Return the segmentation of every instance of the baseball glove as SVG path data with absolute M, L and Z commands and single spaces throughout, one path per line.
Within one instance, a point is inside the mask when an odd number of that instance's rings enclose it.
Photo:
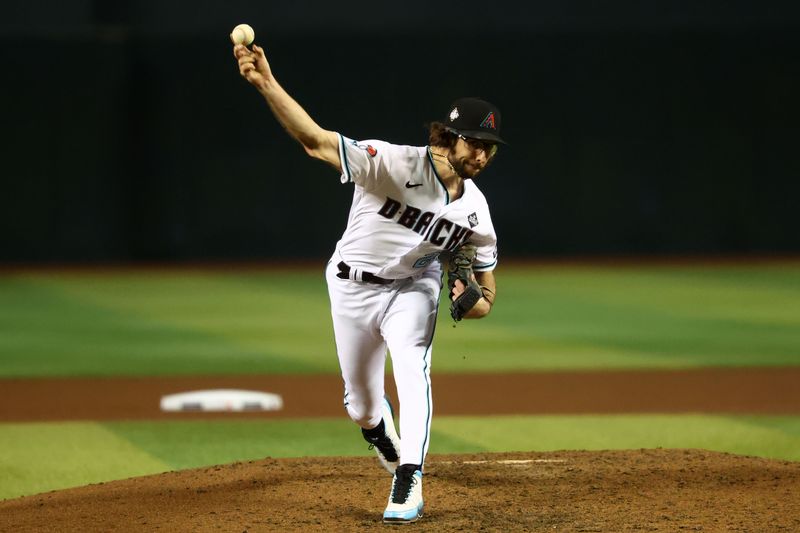
M 448 268 L 448 278 L 449 296 L 451 300 L 450 312 L 453 319 L 459 321 L 473 308 L 483 295 L 480 285 L 475 280 L 472 267 L 477 251 L 476 246 L 469 244 L 465 244 L 457 250 L 451 253 Z M 453 292 L 456 280 L 460 280 L 465 285 L 465 291 L 454 300 L 452 300 Z

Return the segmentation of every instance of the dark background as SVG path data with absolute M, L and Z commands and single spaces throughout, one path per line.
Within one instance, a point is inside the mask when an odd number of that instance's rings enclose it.
M 798 131 L 800 84 L 800 11 L 795 2 L 715 1 L 627 2 L 553 1 L 545 3 L 464 2 L 281 2 L 255 1 L 137 2 L 40 0 L 0 6 L 0 53 L 2 118 L 0 224 L 0 262 L 12 263 L 326 258 L 345 226 L 353 188 L 339 184 L 336 172 L 309 158 L 280 128 L 255 90 L 239 77 L 227 35 L 237 22 L 252 24 L 279 80 L 322 126 L 355 138 L 379 138 L 403 144 L 426 144 L 425 122 L 443 118 L 451 101 L 460 96 L 481 96 L 496 103 L 503 112 L 503 134 L 510 144 L 479 182 L 491 204 L 502 256 L 789 254 L 800 253 Z

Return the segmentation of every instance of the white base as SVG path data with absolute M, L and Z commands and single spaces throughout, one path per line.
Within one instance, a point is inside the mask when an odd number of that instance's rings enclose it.
M 187 392 L 168 395 L 162 397 L 160 403 L 161 410 L 173 412 L 230 412 L 253 411 L 273 411 L 282 409 L 283 405 L 282 397 L 276 394 L 254 391 L 227 389 L 216 389 Z

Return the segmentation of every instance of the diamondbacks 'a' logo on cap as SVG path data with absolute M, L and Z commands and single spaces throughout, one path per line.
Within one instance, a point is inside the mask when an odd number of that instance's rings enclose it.
M 497 129 L 496 126 L 494 113 L 490 112 L 484 119 L 480 125 L 481 128 Z
M 476 213 L 473 213 L 468 216 L 468 221 L 470 225 L 471 229 L 472 228 L 479 224 L 478 223 L 478 218 Z
M 449 118 L 451 122 L 455 121 L 460 115 L 457 107 L 454 107 L 449 116 Z

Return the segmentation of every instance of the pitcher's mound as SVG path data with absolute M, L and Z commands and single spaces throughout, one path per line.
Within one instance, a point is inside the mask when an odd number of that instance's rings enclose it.
M 606 532 L 635 531 L 800 531 L 800 463 L 779 461 L 694 450 L 645 450 L 631 451 L 529 453 L 429 456 L 424 477 L 425 517 L 406 529 L 417 531 L 551 531 Z M 0 523 L 2 531 L 196 531 L 254 532 L 263 531 L 382 531 L 404 529 L 380 523 L 392 480 L 373 457 L 347 458 L 268 459 L 117 481 L 0 502 Z

